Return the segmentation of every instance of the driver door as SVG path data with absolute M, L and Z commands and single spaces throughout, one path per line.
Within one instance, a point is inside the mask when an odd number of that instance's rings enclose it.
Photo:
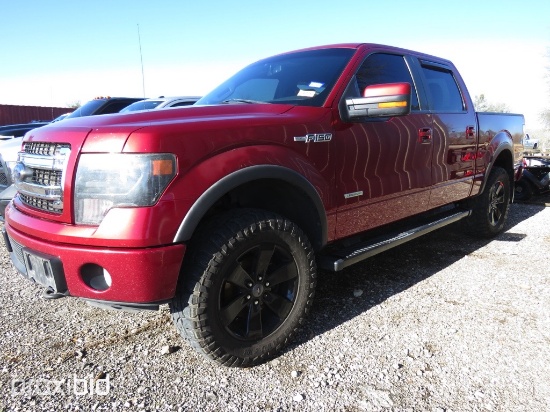
M 337 151 L 339 155 L 338 168 L 336 174 L 338 203 L 336 237 L 344 237 L 392 222 L 427 210 L 430 202 L 430 191 L 432 183 L 432 166 L 433 146 L 431 138 L 432 128 L 432 118 L 430 113 L 421 111 L 417 90 L 405 56 L 397 54 L 381 53 L 374 53 L 366 57 L 347 89 L 343 99 L 361 96 L 362 91 L 368 85 L 406 82 L 411 85 L 411 114 L 387 118 L 362 118 L 340 124 L 336 132 Z

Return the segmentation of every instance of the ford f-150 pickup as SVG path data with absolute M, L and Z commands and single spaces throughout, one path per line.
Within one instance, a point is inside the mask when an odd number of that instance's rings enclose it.
M 251 366 L 275 355 L 292 337 L 312 305 L 319 268 L 336 273 L 361 260 L 446 225 L 461 220 L 470 234 L 492 238 L 503 231 L 516 181 L 521 175 L 523 115 L 476 113 L 460 74 L 450 61 L 409 50 L 373 44 L 340 44 L 295 51 L 260 60 L 242 70 L 188 108 L 70 119 L 39 128 L 26 135 L 13 173 L 18 192 L 6 210 L 4 238 L 14 266 L 26 277 L 45 287 L 45 297 L 75 296 L 94 304 L 125 309 L 156 309 L 168 303 L 177 329 L 198 351 L 210 359 L 227 366 Z

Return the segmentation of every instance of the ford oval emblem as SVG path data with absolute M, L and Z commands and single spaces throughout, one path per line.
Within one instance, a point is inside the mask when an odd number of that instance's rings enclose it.
M 23 163 L 19 162 L 18 161 L 13 169 L 12 174 L 13 182 L 18 183 L 25 181 L 28 177 L 32 177 L 33 174 L 31 169 L 27 168 Z

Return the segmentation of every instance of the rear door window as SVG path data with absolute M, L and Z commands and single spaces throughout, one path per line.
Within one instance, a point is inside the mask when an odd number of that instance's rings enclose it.
M 462 95 L 454 77 L 450 70 L 438 67 L 423 65 L 422 70 L 425 79 L 427 92 L 431 110 L 441 112 L 448 112 L 453 113 L 465 111 Z

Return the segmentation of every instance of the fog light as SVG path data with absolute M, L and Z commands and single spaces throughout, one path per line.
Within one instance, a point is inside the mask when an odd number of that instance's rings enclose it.
M 95 290 L 100 291 L 104 291 L 108 289 L 112 284 L 112 280 L 111 276 L 108 271 L 104 268 L 96 264 L 89 263 L 84 265 L 80 270 L 82 279 L 86 285 Z

